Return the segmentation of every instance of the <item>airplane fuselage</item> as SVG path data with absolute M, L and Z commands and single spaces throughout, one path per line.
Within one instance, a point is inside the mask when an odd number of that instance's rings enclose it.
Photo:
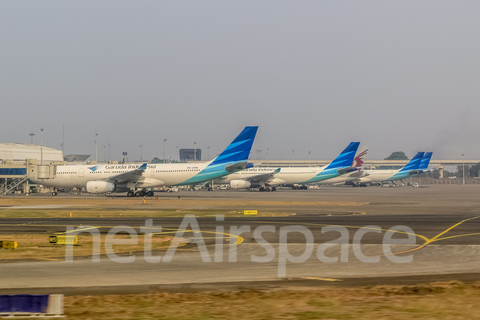
M 193 185 L 208 180 L 210 175 L 216 177 L 230 173 L 226 171 L 219 172 L 219 168 L 212 168 L 206 169 L 211 162 L 205 163 L 189 163 L 167 164 L 148 164 L 140 180 L 135 183 L 135 188 L 148 188 L 162 186 Z M 50 187 L 65 188 L 81 188 L 86 186 L 87 182 L 94 181 L 104 181 L 114 176 L 134 170 L 140 167 L 140 164 L 110 164 L 106 165 L 65 165 L 57 166 L 54 178 L 50 179 L 30 179 L 35 183 Z M 221 165 L 225 168 L 225 163 Z

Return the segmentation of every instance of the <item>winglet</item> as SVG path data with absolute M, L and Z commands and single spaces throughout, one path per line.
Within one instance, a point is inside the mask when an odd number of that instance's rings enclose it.
M 255 137 L 259 126 L 246 126 L 243 130 L 227 148 L 217 157 L 209 164 L 212 165 L 225 164 L 235 162 L 247 162 Z
M 360 142 L 351 142 L 342 152 L 339 156 L 328 165 L 325 169 L 336 169 L 346 167 L 350 167 L 353 161 L 355 155 L 360 144 Z
M 273 172 L 272 173 L 272 174 L 276 174 L 280 173 L 281 169 L 280 167 L 278 168 Z
M 145 163 L 141 165 L 137 170 L 141 171 L 145 171 L 147 168 L 147 163 Z

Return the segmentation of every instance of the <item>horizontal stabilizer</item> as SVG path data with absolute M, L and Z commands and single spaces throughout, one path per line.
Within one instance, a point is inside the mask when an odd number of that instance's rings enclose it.
M 352 173 L 349 177 L 359 178 L 361 177 L 365 177 L 369 175 L 367 172 L 360 170 L 359 171 Z
M 242 162 L 238 163 L 232 164 L 225 166 L 225 171 L 230 172 L 234 172 L 239 170 L 243 170 L 247 167 L 248 163 L 246 162 Z
M 347 173 L 353 172 L 358 170 L 358 169 L 354 167 L 350 167 L 348 168 L 338 169 L 337 172 L 339 175 L 343 175 Z

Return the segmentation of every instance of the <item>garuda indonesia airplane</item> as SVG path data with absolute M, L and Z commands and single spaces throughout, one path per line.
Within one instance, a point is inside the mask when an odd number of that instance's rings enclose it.
M 394 181 L 401 180 L 412 177 L 412 176 L 423 172 L 419 169 L 421 165 L 425 152 L 418 152 L 403 168 L 396 170 L 364 170 L 365 176 L 354 181 L 360 183 L 374 183 L 391 182 L 395 185 Z M 429 158 L 427 155 L 428 162 L 423 162 L 427 164 L 427 168 L 431 157 L 431 153 L 429 153 Z
M 91 166 L 87 165 L 67 165 L 57 166 L 55 177 L 51 179 L 31 179 L 35 183 L 56 188 L 85 188 L 88 193 L 128 192 L 127 196 L 153 196 L 153 192 L 145 189 L 161 186 L 193 185 L 234 173 L 247 167 L 247 161 L 257 132 L 258 126 L 247 126 L 235 139 L 218 157 L 211 161 L 203 163 L 150 164 L 145 163 L 141 165 L 131 164 L 112 164 Z M 57 194 L 56 190 L 53 195 Z
M 231 189 L 240 189 L 259 188 L 259 191 L 275 191 L 277 186 L 284 184 L 310 184 L 337 177 L 350 172 L 358 170 L 351 166 L 360 142 L 351 142 L 339 156 L 328 165 L 324 167 L 299 167 L 295 168 L 289 167 L 256 167 L 243 170 L 214 181 L 215 183 L 222 184 L 230 183 Z

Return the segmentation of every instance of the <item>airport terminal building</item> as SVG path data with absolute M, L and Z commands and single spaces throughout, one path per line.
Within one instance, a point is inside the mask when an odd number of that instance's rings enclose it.
M 36 159 L 40 165 L 43 157 L 43 163 L 48 164 L 55 161 L 64 161 L 63 154 L 62 150 L 57 150 L 49 147 L 31 144 L 5 143 L 0 143 L 0 161 L 3 163 L 7 162 L 10 160 L 14 162 L 24 162 L 28 159 Z

